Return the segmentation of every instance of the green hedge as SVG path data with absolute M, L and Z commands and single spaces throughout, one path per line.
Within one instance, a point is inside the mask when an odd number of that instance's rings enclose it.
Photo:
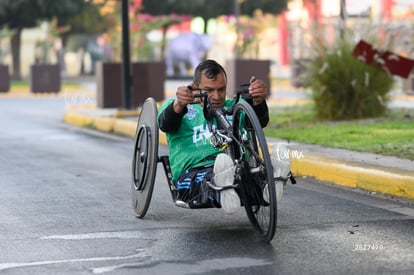
M 317 118 L 325 120 L 341 120 L 377 117 L 384 115 L 387 109 L 388 94 L 393 85 L 393 77 L 384 72 L 372 65 L 368 65 L 358 60 L 351 55 L 355 44 L 342 39 L 338 39 L 335 45 L 331 48 L 321 44 L 314 48 L 319 54 L 309 62 L 307 69 L 306 82 L 313 92 L 313 98 L 315 105 Z

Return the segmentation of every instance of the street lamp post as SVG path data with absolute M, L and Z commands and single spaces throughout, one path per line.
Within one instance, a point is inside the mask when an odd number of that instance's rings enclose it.
M 128 18 L 129 10 L 129 6 L 128 0 L 122 0 L 121 17 L 122 15 L 122 54 L 123 58 L 122 75 L 123 80 L 122 84 L 123 96 L 123 107 L 126 109 L 131 109 L 131 91 L 132 81 L 130 69 L 130 51 L 129 28 L 129 16 Z
M 237 56 L 239 53 L 238 49 L 239 37 L 239 26 L 240 8 L 240 0 L 233 0 L 233 6 L 235 18 L 236 22 L 235 22 L 236 40 L 236 45 L 235 45 L 237 50 L 236 51 L 236 55 L 235 57 L 237 58 L 240 56 Z

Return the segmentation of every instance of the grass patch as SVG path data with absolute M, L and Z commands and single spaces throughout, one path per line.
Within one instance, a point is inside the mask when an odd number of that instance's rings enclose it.
M 29 82 L 25 80 L 12 80 L 10 84 L 12 88 L 13 87 L 25 87 L 29 86 Z
M 414 160 L 414 111 L 406 110 L 392 111 L 388 112 L 386 116 L 376 119 L 365 119 L 336 122 L 327 121 L 323 122 L 316 119 L 316 115 L 311 105 L 305 106 L 298 106 L 287 108 L 272 108 L 270 112 L 270 123 L 264 130 L 266 136 L 284 139 L 298 142 L 346 149 L 364 152 L 368 152 Z

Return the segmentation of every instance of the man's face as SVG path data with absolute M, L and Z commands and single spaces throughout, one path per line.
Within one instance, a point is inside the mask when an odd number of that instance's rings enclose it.
M 202 92 L 207 92 L 208 96 L 208 97 L 214 108 L 220 108 L 224 107 L 224 105 L 226 97 L 226 84 L 227 84 L 225 75 L 223 73 L 219 73 L 215 79 L 214 78 L 210 79 L 208 78 L 203 74 L 202 73 L 201 81 L 199 85 L 199 87 L 204 91 Z

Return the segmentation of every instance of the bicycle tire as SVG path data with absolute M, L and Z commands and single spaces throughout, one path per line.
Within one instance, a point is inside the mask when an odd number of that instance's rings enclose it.
M 240 196 L 250 222 L 256 232 L 263 241 L 270 242 L 273 238 L 276 230 L 277 220 L 277 201 L 272 166 L 267 143 L 261 126 L 256 114 L 251 106 L 246 102 L 240 102 L 235 105 L 233 116 L 233 132 L 236 138 L 240 142 L 235 149 L 235 158 L 241 165 L 241 176 L 239 184 Z M 266 182 L 268 193 L 264 197 L 263 192 Z
M 149 98 L 143 103 L 137 125 L 134 143 L 134 152 L 132 161 L 131 178 L 132 205 L 137 218 L 142 218 L 145 216 L 150 204 L 154 186 L 158 159 L 158 133 L 157 114 L 158 112 L 156 103 L 153 98 Z

